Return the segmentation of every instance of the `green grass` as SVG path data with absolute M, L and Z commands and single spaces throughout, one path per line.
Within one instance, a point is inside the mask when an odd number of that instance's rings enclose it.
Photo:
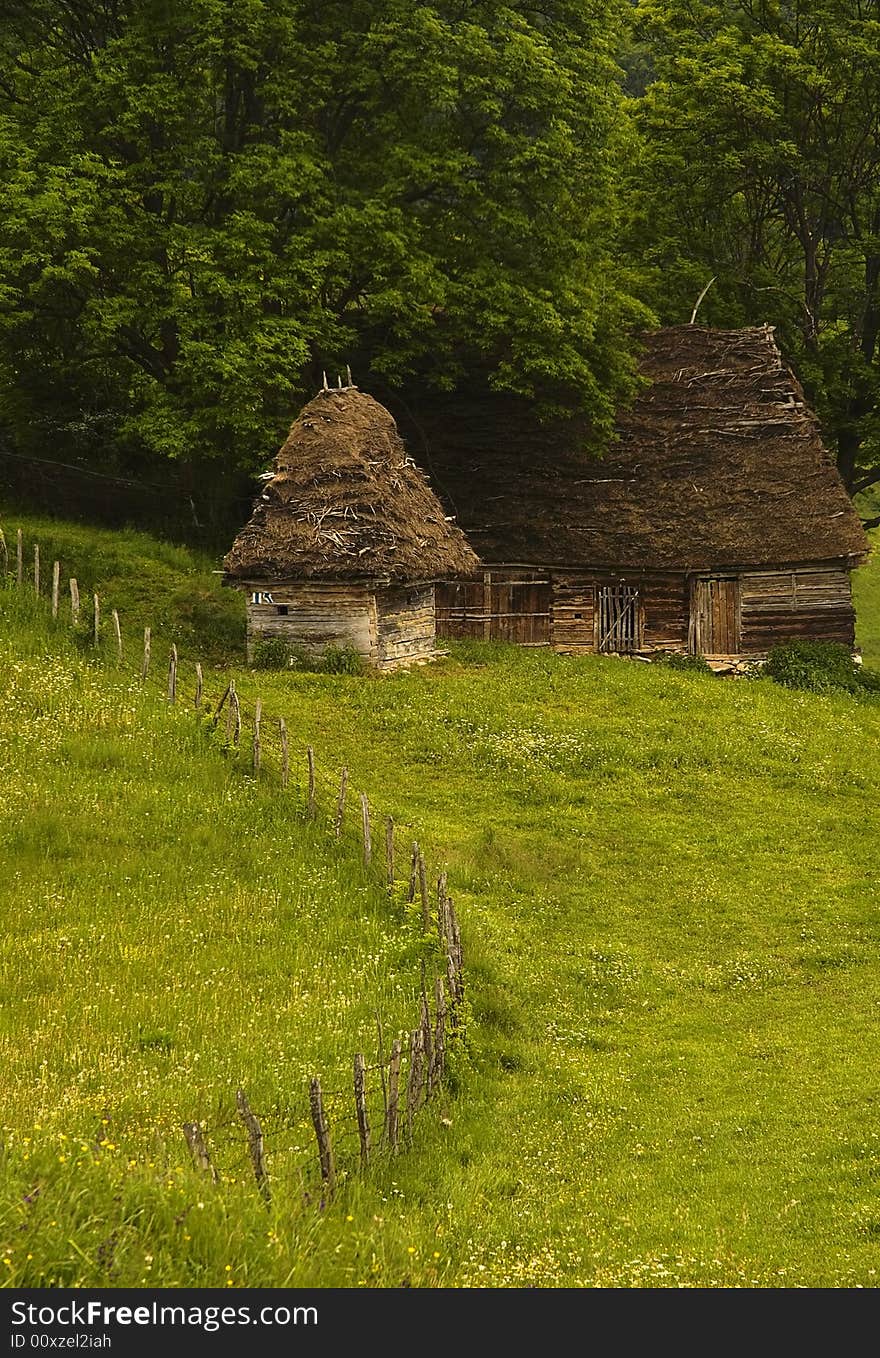
M 264 705 L 265 778 L 257 787 L 188 713 L 148 699 L 35 622 L 7 617 L 2 635 L 5 700 L 0 710 L 7 929 L 3 1053 L 17 1097 L 5 1106 L 7 1160 L 0 1234 L 12 1283 L 391 1286 L 876 1286 L 880 1139 L 875 1086 L 880 880 L 875 843 L 880 787 L 880 704 L 595 658 L 573 659 L 504 647 L 459 646 L 445 663 L 388 678 L 239 672 L 246 727 L 258 694 Z M 301 821 L 304 745 L 316 749 L 326 807 L 342 763 L 376 808 L 394 813 L 402 849 L 415 836 L 448 868 L 464 930 L 471 1024 L 442 1105 L 425 1116 L 412 1152 L 348 1179 L 326 1212 L 302 1204 L 298 1176 L 303 1084 L 312 1068 L 342 1073 L 357 1046 L 373 1051 L 373 995 L 380 994 L 389 1031 L 410 1012 L 420 948 L 411 912 L 366 880 L 351 850 Z M 268 1214 L 260 1204 L 229 1117 L 239 1081 L 269 1125 L 296 1124 L 290 1144 L 268 1141 L 275 1200 Z M 225 1182 L 209 1191 L 189 1167 L 178 1124 L 192 1115 L 215 1126 Z M 277 716 L 291 732 L 296 788 L 279 795 Z
M 866 564 L 854 573 L 853 582 L 854 601 L 857 613 L 857 643 L 862 651 L 864 663 L 880 670 L 880 529 L 875 529 L 869 534 L 874 552 Z M 860 509 L 864 517 L 873 517 L 880 513 L 880 494 L 861 496 Z

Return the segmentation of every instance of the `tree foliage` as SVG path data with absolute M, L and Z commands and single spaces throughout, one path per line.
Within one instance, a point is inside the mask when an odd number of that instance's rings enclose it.
M 21 447 L 43 449 L 54 440 L 83 457 L 107 461 L 120 449 L 251 466 L 266 456 L 296 402 L 347 361 L 398 385 L 418 370 L 440 385 L 453 385 L 476 359 L 489 366 L 493 383 L 590 412 L 598 429 L 607 429 L 630 380 L 627 328 L 640 314 L 614 256 L 618 169 L 628 138 L 616 58 L 626 7 L 621 0 L 596 8 L 570 0 L 502 4 L 486 0 L 151 0 L 10 0 L 0 38 L 0 424 Z
M 685 321 L 703 283 L 717 275 L 700 316 L 720 324 L 741 324 L 766 319 L 776 324 L 836 448 L 842 473 L 854 492 L 880 479 L 880 5 L 870 0 L 640 0 L 637 74 L 647 88 L 638 106 L 643 152 L 631 183 L 632 243 L 647 267 L 647 290 L 666 320 Z M 650 77 L 644 80 L 644 53 L 650 53 Z

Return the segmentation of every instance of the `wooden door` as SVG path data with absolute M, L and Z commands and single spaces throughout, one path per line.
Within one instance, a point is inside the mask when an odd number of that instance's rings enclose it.
M 738 579 L 730 577 L 697 578 L 695 589 L 694 604 L 695 613 L 694 648 L 697 653 L 709 657 L 733 656 L 740 653 L 740 591 Z

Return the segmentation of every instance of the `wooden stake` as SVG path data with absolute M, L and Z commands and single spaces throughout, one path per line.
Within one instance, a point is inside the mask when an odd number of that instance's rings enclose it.
M 212 725 L 216 728 L 224 706 L 230 694 L 232 686 L 232 680 L 227 685 L 227 686 L 218 704 L 213 717 Z
M 307 749 L 308 773 L 308 792 L 307 811 L 309 818 L 314 818 L 316 811 L 315 784 L 315 758 L 313 749 L 310 745 Z
M 93 643 L 96 648 L 99 644 L 100 626 L 100 606 L 98 593 L 93 593 L 93 608 L 94 612 L 93 627 Z
M 272 1202 L 264 1155 L 264 1144 L 262 1131 L 259 1121 L 253 1112 L 243 1090 L 239 1088 L 236 1095 L 237 1109 L 248 1134 L 248 1147 L 257 1186 L 267 1206 Z
M 0 582 L 5 583 L 8 572 L 9 558 L 7 543 L 2 528 L 0 528 Z
M 407 1126 L 408 1140 L 412 1143 L 413 1127 L 413 1121 L 420 1102 L 423 1077 L 423 1033 L 421 1028 L 416 1028 L 410 1033 L 409 1050 L 409 1065 L 407 1085 Z
M 141 683 L 145 682 L 147 678 L 149 670 L 151 657 L 151 629 L 148 625 L 144 630 L 144 644 L 141 677 Z
M 435 978 L 435 1007 L 436 1017 L 431 1068 L 430 1073 L 430 1087 L 432 1094 L 442 1081 L 445 1065 L 446 1005 L 446 999 L 443 978 L 439 976 Z
M 279 725 L 282 761 L 281 770 L 281 782 L 282 788 L 287 788 L 289 779 L 289 751 L 287 730 L 284 718 L 279 718 Z
M 112 618 L 117 648 L 118 661 L 121 665 L 123 657 L 123 647 L 120 622 L 117 609 L 112 609 Z
M 39 544 L 34 544 L 34 590 L 36 594 L 40 594 L 41 573 L 40 568 L 40 549 Z
M 422 1034 L 422 1049 L 424 1057 L 426 1077 L 430 1072 L 432 1061 L 433 1041 L 430 1008 L 428 1002 L 425 975 L 425 965 L 422 961 L 421 970 L 420 1026 Z M 426 1078 L 425 1088 L 426 1099 L 430 1091 L 430 1086 Z
M 419 885 L 421 898 L 422 920 L 422 934 L 427 934 L 430 929 L 430 914 L 426 868 L 423 856 L 419 853 L 418 865 Z
M 437 889 L 437 918 L 438 936 L 441 946 L 445 949 L 447 937 L 447 873 L 444 871 L 438 880 Z
M 328 1193 L 332 1194 L 335 1186 L 335 1168 L 328 1126 L 324 1110 L 320 1081 L 317 1076 L 310 1080 L 310 1103 L 312 1119 L 318 1145 L 321 1176 Z
M 344 765 L 341 775 L 340 788 L 337 805 L 335 825 L 335 834 L 338 839 L 341 835 L 345 806 L 348 772 L 348 768 Z
M 392 816 L 387 816 L 386 821 L 385 849 L 386 859 L 386 863 L 387 885 L 389 892 L 393 891 L 395 878 L 394 873 L 395 866 L 394 861 L 394 824 Z
M 51 598 L 51 614 L 53 619 L 57 619 L 59 606 L 60 574 L 60 561 L 54 561 L 53 568 Z
M 418 864 L 420 853 L 418 842 L 414 842 L 412 848 L 409 888 L 407 897 L 408 903 L 413 903 L 415 898 Z
M 360 1155 L 362 1167 L 366 1168 L 370 1158 L 370 1131 L 366 1101 L 365 1080 L 365 1063 L 363 1055 L 357 1054 L 354 1058 L 354 1090 L 360 1146 Z
M 75 627 L 79 623 L 80 609 L 80 599 L 77 582 L 76 578 L 70 578 L 69 585 L 71 600 L 71 615 L 72 623 Z
M 229 683 L 228 694 L 228 701 L 226 719 L 226 744 L 228 748 L 232 746 L 233 733 L 235 722 L 235 682 L 232 678 Z
M 240 702 L 235 688 L 233 687 L 230 697 L 231 710 L 233 714 L 233 726 L 232 739 L 233 747 L 238 750 L 240 742 L 242 727 L 242 722 Z
M 218 1174 L 211 1160 L 202 1130 L 197 1122 L 188 1122 L 183 1125 L 183 1132 L 193 1158 L 194 1164 L 199 1171 L 209 1174 L 213 1183 L 218 1183 Z
M 362 816 L 363 842 L 363 860 L 365 866 L 369 866 L 371 862 L 372 851 L 371 838 L 371 829 L 368 800 L 366 794 L 360 793 Z
M 262 714 L 262 706 L 261 699 L 257 698 L 256 702 L 254 718 L 253 747 L 253 771 L 255 775 L 259 775 L 261 767 L 261 745 L 260 730 Z
M 17 531 L 17 548 L 16 571 L 16 579 L 17 587 L 21 590 L 23 583 L 23 540 L 21 527 Z
M 388 1143 L 393 1153 L 397 1153 L 399 1142 L 399 1081 L 401 1062 L 401 1041 L 397 1037 L 392 1044 L 389 1068 L 388 1091 L 388 1101 L 386 1123 L 386 1134 Z
M 203 692 L 203 676 L 202 667 L 200 662 L 196 662 L 195 668 L 196 680 L 196 686 L 194 704 L 196 710 L 200 710 L 202 704 Z
M 176 645 L 172 644 L 170 652 L 168 678 L 167 695 L 168 701 L 172 704 L 176 702 L 177 690 L 177 672 L 178 658 Z

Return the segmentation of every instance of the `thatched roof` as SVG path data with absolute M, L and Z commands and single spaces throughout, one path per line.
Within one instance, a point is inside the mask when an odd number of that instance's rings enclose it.
M 276 458 L 274 475 L 267 481 L 248 524 L 241 530 L 223 564 L 228 578 L 353 579 L 407 583 L 472 573 L 479 564 L 460 530 L 449 520 L 422 472 L 408 455 L 391 414 L 369 396 L 352 387 L 322 392 L 302 410 Z
M 467 400 L 421 402 L 405 429 L 412 449 L 484 562 L 670 569 L 714 569 L 862 557 L 869 548 L 865 534 L 794 375 L 782 361 L 770 326 L 725 332 L 686 324 L 644 336 L 643 374 L 651 381 L 619 424 L 620 440 L 601 461 L 584 452 L 590 431 L 578 421 L 537 424 L 524 401 L 493 394 Z

